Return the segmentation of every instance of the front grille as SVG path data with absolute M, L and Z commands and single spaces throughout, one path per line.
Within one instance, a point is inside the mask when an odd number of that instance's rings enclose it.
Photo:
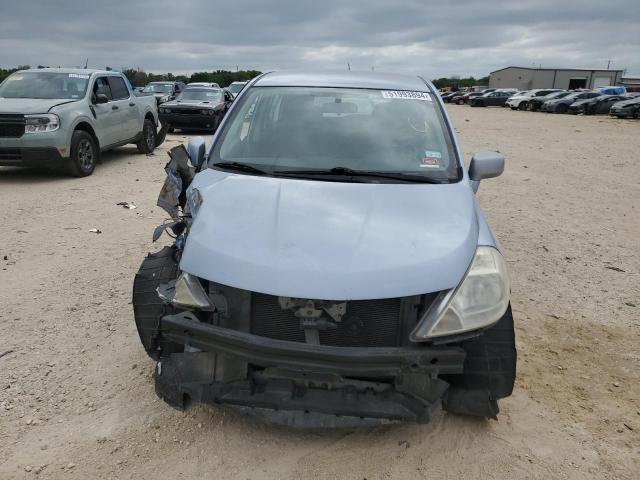
M 176 108 L 172 108 L 170 113 L 177 114 L 199 114 L 201 110 L 197 109 L 196 109 Z
M 347 347 L 375 347 L 396 346 L 400 345 L 401 325 L 401 298 L 389 299 L 348 301 L 346 313 L 335 329 L 319 331 L 320 345 Z M 305 333 L 300 327 L 300 320 L 294 314 L 293 310 L 284 310 L 279 306 L 278 297 L 264 294 L 253 293 L 251 304 L 251 333 L 257 335 L 274 339 L 297 342 L 305 342 Z
M 25 128 L 25 121 L 23 115 L 5 114 L 0 116 L 0 138 L 20 138 L 24 134 Z
M 20 162 L 22 159 L 22 152 L 18 149 L 0 149 L 0 161 L 11 161 Z

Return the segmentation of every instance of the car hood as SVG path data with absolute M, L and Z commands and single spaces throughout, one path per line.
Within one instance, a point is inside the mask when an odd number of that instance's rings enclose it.
M 52 107 L 80 100 L 78 99 L 41 99 L 19 98 L 0 98 L 0 113 L 34 114 L 49 112 Z
M 613 107 L 618 108 L 623 108 L 634 105 L 640 103 L 640 98 L 633 98 L 635 99 L 623 100 L 618 102 L 613 105 Z
M 593 102 L 600 97 L 593 97 L 595 98 L 581 99 L 577 100 L 571 104 L 573 105 L 571 106 L 580 106 Z
M 442 185 L 416 184 L 376 184 L 328 182 L 243 175 L 208 169 L 197 175 L 192 183 L 203 199 L 187 239 L 180 266 L 182 270 L 211 281 L 242 289 L 280 296 L 340 300 L 388 298 L 421 294 L 453 288 L 461 281 L 473 257 L 478 242 L 478 221 L 474 196 L 467 182 Z
M 191 107 L 213 107 L 217 106 L 220 102 L 201 101 L 193 100 L 186 101 L 174 101 L 166 102 L 161 106 L 170 108 L 171 107 L 178 107 L 182 106 Z

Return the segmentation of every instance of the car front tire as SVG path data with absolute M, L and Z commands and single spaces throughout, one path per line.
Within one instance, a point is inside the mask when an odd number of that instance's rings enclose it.
M 149 154 L 153 152 L 156 146 L 156 129 L 155 124 L 148 118 L 144 120 L 142 133 L 142 137 L 136 145 L 139 152 L 145 154 Z
M 77 130 L 72 134 L 70 157 L 67 161 L 67 170 L 70 175 L 77 177 L 85 177 L 91 175 L 94 170 L 99 157 L 99 150 L 93 137 L 88 132 L 81 130 Z

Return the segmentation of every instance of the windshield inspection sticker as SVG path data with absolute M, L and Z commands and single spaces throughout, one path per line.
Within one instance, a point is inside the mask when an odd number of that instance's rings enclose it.
M 425 92 L 415 91 L 401 91 L 381 90 L 382 98 L 397 99 L 419 100 L 426 101 L 431 101 L 431 98 L 429 94 Z
M 71 78 L 88 79 L 89 77 L 89 75 L 81 74 L 69 74 L 68 77 Z

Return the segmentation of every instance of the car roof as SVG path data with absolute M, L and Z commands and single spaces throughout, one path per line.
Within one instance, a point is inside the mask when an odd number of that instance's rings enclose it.
M 44 68 L 36 68 L 24 70 L 24 71 L 35 72 L 49 72 L 54 73 L 75 74 L 79 74 L 90 75 L 95 73 L 106 74 L 121 74 L 121 72 L 114 71 L 110 71 L 95 69 L 68 68 L 59 67 L 55 68 L 46 67 Z
M 187 85 L 187 87 L 182 91 L 214 91 L 219 92 L 217 91 L 222 91 L 222 89 L 217 87 L 210 87 L 202 85 L 193 85 L 191 86 Z
M 267 73 L 258 79 L 253 86 L 290 86 L 323 87 L 363 88 L 417 91 L 427 91 L 431 90 L 422 78 L 415 76 L 410 76 L 373 72 L 344 71 L 336 72 L 288 72 L 284 71 Z

